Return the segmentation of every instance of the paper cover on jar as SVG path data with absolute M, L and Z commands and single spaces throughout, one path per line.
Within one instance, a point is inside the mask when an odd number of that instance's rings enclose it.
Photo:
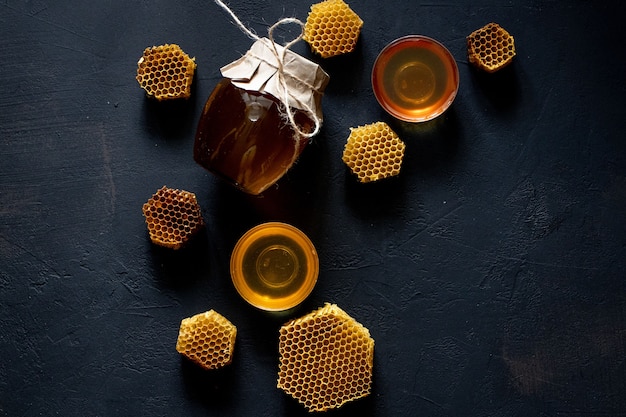
M 256 91 L 269 94 L 280 100 L 285 104 L 297 109 L 306 110 L 311 109 L 321 121 L 322 117 L 321 100 L 325 88 L 329 80 L 329 75 L 317 64 L 277 44 L 275 51 L 269 39 L 261 38 L 254 43 L 244 56 L 221 68 L 221 72 L 224 77 L 229 78 L 234 85 L 245 90 Z M 283 88 L 280 83 L 279 68 L 279 61 L 275 53 L 284 56 L 283 65 L 283 72 L 288 91 L 288 104 L 284 100 L 282 92 Z

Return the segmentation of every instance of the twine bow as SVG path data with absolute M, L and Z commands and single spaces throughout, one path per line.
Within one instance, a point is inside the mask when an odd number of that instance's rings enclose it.
M 284 103 L 287 117 L 291 126 L 300 137 L 310 138 L 316 135 L 319 131 L 321 127 L 321 123 L 320 119 L 314 111 L 307 104 L 295 99 L 289 90 L 286 79 L 284 65 L 286 51 L 303 37 L 304 33 L 304 23 L 298 19 L 294 18 L 283 18 L 271 26 L 268 30 L 268 36 L 272 48 L 272 52 L 277 61 L 278 66 L 277 71 L 279 82 L 281 89 L 278 99 Z M 300 28 L 300 34 L 294 39 L 287 43 L 279 50 L 273 36 L 275 29 L 284 24 L 297 24 Z M 301 129 L 296 122 L 289 102 L 290 96 L 292 100 L 297 101 L 299 105 L 307 114 L 314 123 L 314 129 L 310 132 L 306 132 Z M 214 0 L 216 4 L 226 11 L 231 17 L 239 29 L 250 38 L 257 41 L 261 38 L 244 25 L 234 12 L 221 0 Z

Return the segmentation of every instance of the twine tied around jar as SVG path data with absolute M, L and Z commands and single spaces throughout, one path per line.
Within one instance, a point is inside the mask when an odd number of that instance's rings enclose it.
M 278 99 L 284 104 L 286 116 L 291 126 L 300 138 L 310 138 L 319 133 L 321 126 L 321 118 L 318 113 L 311 105 L 303 100 L 299 100 L 290 88 L 287 82 L 287 77 L 285 69 L 285 56 L 288 51 L 292 54 L 296 55 L 288 49 L 303 38 L 304 32 L 304 23 L 296 18 L 283 18 L 274 24 L 268 29 L 268 34 L 269 42 L 266 41 L 276 61 L 276 70 L 278 78 Z M 280 26 L 286 24 L 297 24 L 300 28 L 300 34 L 294 39 L 290 41 L 283 46 L 279 46 L 274 40 L 274 31 Z M 297 102 L 297 107 L 303 110 L 314 123 L 314 130 L 305 133 L 295 121 L 294 115 L 289 102 Z M 226 11 L 231 17 L 238 28 L 251 39 L 257 41 L 264 41 L 260 37 L 242 23 L 235 13 L 221 0 L 214 0 L 216 4 Z M 313 91 L 320 91 L 320 86 L 309 85 L 302 79 L 298 79 L 298 82 L 304 84 Z M 321 88 L 322 92 L 327 80 L 327 74 L 323 73 L 326 78 L 323 80 Z

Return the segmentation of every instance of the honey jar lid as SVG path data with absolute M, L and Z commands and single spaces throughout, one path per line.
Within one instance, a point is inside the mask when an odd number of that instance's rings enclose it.
M 268 222 L 252 228 L 239 239 L 232 253 L 230 266 L 232 281 L 238 293 L 250 304 L 262 310 L 273 311 L 287 310 L 300 304 L 312 291 L 317 281 L 319 270 L 319 261 L 315 247 L 307 236 L 294 226 L 278 222 Z

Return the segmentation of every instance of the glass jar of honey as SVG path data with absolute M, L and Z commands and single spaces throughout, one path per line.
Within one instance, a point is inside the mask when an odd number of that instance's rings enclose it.
M 224 78 L 216 86 L 205 104 L 197 129 L 194 146 L 194 158 L 197 163 L 246 192 L 252 194 L 259 194 L 278 181 L 296 161 L 310 139 L 310 134 L 322 121 L 321 99 L 329 77 L 318 65 L 262 37 L 255 43 L 245 56 L 221 69 Z M 287 105 L 292 116 L 291 121 L 288 116 Z

